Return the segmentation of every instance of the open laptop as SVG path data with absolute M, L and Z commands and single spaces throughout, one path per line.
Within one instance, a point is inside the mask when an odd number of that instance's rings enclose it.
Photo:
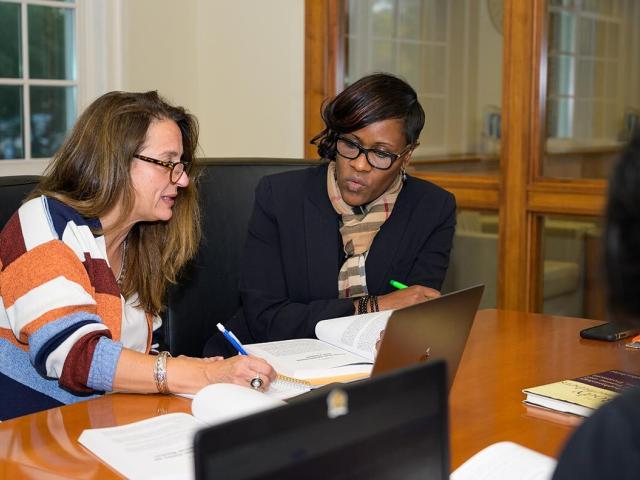
M 449 479 L 449 456 L 446 366 L 442 360 L 420 364 L 386 373 L 367 380 L 314 391 L 284 406 L 200 430 L 193 440 L 196 479 L 220 478 L 232 480 L 297 478 L 312 479 L 386 479 L 390 478 L 415 479 Z
M 448 378 L 447 385 L 450 390 L 471 328 L 484 290 L 484 285 L 478 285 L 454 292 L 417 305 L 394 311 L 389 318 L 372 371 L 372 376 L 431 359 L 444 359 L 447 363 Z

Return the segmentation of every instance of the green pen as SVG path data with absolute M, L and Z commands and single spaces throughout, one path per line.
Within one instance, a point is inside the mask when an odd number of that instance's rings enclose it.
M 390 280 L 390 285 L 399 290 L 408 288 L 408 286 L 398 281 L 394 280 Z

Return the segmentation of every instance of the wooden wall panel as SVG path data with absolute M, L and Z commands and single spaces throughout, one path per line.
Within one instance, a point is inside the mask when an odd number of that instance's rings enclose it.
M 533 218 L 527 211 L 527 187 L 531 172 L 531 162 L 533 119 L 532 108 L 535 102 L 534 81 L 537 72 L 536 61 L 532 46 L 535 38 L 534 6 L 537 1 L 505 0 L 504 50 L 503 55 L 502 140 L 500 177 L 501 189 L 501 200 L 499 216 L 498 283 L 498 308 L 514 310 L 526 310 L 529 303 L 529 292 L 535 279 L 531 278 L 534 271 L 532 263 L 536 256 L 532 254 L 530 241 L 533 231 Z
M 430 181 L 453 193 L 456 199 L 458 209 L 495 210 L 497 211 L 499 207 L 499 184 L 498 177 L 486 176 L 473 176 L 450 174 L 437 174 L 413 173 L 414 176 Z
M 337 92 L 338 69 L 341 64 L 340 33 L 342 0 L 305 0 L 305 79 L 304 146 L 305 158 L 317 158 L 316 148 L 308 143 L 311 139 L 325 127 L 320 114 L 323 100 L 332 96 Z

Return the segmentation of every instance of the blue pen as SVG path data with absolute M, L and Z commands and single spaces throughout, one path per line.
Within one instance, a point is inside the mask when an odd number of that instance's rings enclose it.
M 232 345 L 236 349 L 240 355 L 248 355 L 248 354 L 240 342 L 235 336 L 232 332 L 228 331 L 221 323 L 217 323 L 217 327 L 224 336 Z

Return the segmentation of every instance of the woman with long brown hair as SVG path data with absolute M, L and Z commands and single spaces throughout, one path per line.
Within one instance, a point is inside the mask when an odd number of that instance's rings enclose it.
M 166 288 L 186 261 L 195 254 L 200 236 L 195 155 L 198 139 L 197 120 L 182 108 L 171 106 L 154 92 L 140 93 L 112 92 L 97 99 L 83 113 L 48 168 L 40 185 L 9 221 L 0 234 L 0 390 L 4 391 L 0 414 L 3 419 L 75 401 L 108 391 L 193 393 L 210 383 L 225 382 L 248 386 L 255 377 L 266 388 L 276 374 L 265 361 L 252 357 L 195 359 L 186 357 L 171 358 L 167 351 L 154 356 L 147 354 L 155 347 L 153 339 L 161 324 L 160 316 Z

